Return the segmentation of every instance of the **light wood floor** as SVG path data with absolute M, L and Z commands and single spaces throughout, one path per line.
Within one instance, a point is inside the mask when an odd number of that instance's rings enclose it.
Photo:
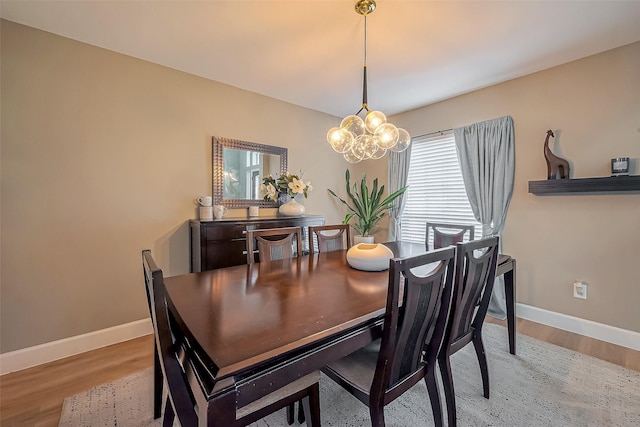
M 151 335 L 86 353 L 6 375 L 0 377 L 0 423 L 3 427 L 20 426 L 57 426 L 64 398 L 101 384 L 123 377 L 152 365 L 153 361 L 153 340 Z M 635 370 L 640 371 L 640 352 L 578 335 L 521 319 L 517 319 L 517 331 L 535 338 L 577 351 Z M 505 324 L 503 322 L 488 318 L 491 323 Z

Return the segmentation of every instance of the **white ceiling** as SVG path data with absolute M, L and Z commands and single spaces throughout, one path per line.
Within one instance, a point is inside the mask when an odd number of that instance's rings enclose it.
M 338 116 L 355 113 L 360 107 L 362 95 L 363 38 L 364 19 L 353 10 L 354 0 L 226 1 L 51 1 L 3 1 L 0 8 L 2 18 L 299 105 Z M 377 0 L 377 10 L 367 18 L 368 107 L 391 114 L 405 111 L 640 40 L 640 1 L 423 1 Z

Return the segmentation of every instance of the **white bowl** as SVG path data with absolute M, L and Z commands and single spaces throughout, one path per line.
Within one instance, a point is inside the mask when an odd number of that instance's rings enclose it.
M 393 252 L 388 248 L 381 244 L 375 244 L 361 243 L 351 247 L 347 253 L 347 262 L 352 268 L 365 271 L 381 271 L 389 269 L 389 260 L 393 258 Z

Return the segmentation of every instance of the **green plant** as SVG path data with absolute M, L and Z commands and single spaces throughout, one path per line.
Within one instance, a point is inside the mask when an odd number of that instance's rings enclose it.
M 346 178 L 346 191 L 351 203 L 349 203 L 340 197 L 332 190 L 328 189 L 329 193 L 336 198 L 347 207 L 350 212 L 346 214 L 343 224 L 349 223 L 353 217 L 357 218 L 357 222 L 353 226 L 357 232 L 364 236 L 368 236 L 372 230 L 384 216 L 386 211 L 392 207 L 394 201 L 408 189 L 408 185 L 402 188 L 382 199 L 384 191 L 384 184 L 378 188 L 378 178 L 374 179 L 372 188 L 370 192 L 366 181 L 366 175 L 363 173 L 359 188 L 355 182 L 351 189 L 350 176 L 350 172 L 347 168 L 345 176 Z

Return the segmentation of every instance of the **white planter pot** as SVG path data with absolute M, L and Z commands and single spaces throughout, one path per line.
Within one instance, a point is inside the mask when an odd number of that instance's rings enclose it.
M 354 245 L 356 245 L 360 243 L 364 243 L 373 244 L 374 242 L 374 236 L 368 236 L 356 235 L 353 237 L 353 241 Z

